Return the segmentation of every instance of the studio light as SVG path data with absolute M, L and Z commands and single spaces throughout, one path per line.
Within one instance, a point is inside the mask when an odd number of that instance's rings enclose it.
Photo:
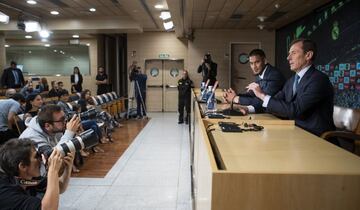
M 25 31 L 28 32 L 34 32 L 39 31 L 41 30 L 41 26 L 40 26 L 39 22 L 35 21 L 26 21 L 24 22 L 25 24 Z
M 171 15 L 169 11 L 162 11 L 159 17 L 164 20 L 170 19 L 171 17 Z
M 39 31 L 39 34 L 41 38 L 48 38 L 50 36 L 50 32 L 48 30 L 44 29 L 41 29 L 43 30 Z
M 1 12 L 0 13 L 0 22 L 6 24 L 10 23 L 9 22 L 9 16 Z

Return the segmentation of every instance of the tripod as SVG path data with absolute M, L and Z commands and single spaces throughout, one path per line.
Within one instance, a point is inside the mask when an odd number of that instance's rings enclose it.
M 138 82 L 138 81 L 135 80 L 135 84 L 137 88 L 136 87 L 135 90 L 137 89 L 138 91 L 138 92 L 140 99 L 140 111 L 141 115 L 143 112 L 145 116 L 147 116 L 147 112 L 146 107 L 143 96 L 140 89 Z M 142 111 L 141 109 L 142 107 Z M 138 104 L 138 101 L 137 102 Z

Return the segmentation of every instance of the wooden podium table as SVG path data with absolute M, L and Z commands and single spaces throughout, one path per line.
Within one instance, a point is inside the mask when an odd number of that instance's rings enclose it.
M 282 120 L 268 114 L 256 114 L 249 116 L 234 117 L 225 120 L 205 119 L 201 118 L 200 110 L 201 106 L 193 99 L 194 110 L 191 131 L 193 158 L 192 168 L 193 174 L 193 190 L 196 209 L 233 210 L 249 209 L 260 210 L 287 210 L 296 209 L 317 210 L 321 209 L 330 210 L 360 210 L 360 158 L 294 125 L 294 121 Z M 229 121 L 239 123 L 255 123 L 264 127 L 263 131 L 257 132 L 253 131 L 238 133 L 223 133 L 218 125 L 218 121 Z

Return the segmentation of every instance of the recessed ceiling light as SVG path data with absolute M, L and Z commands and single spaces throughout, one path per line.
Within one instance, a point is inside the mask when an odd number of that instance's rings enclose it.
M 31 52 L 33 51 L 28 51 L 29 54 L 33 53 Z
M 55 50 L 54 48 L 53 52 L 57 52 L 56 48 Z
M 164 22 L 163 25 L 165 29 L 165 30 L 169 30 L 173 28 L 174 26 L 173 21 L 168 21 L 170 22 Z
M 50 44 L 46 44 L 43 46 L 47 47 L 50 47 Z
M 262 30 L 266 27 L 264 26 L 266 25 L 260 24 L 256 26 L 261 30 Z
M 59 15 L 59 12 L 57 11 L 51 11 L 50 14 L 55 15 Z
M 94 8 L 90 8 L 89 11 L 91 12 L 95 12 L 97 10 Z
M 264 22 L 267 17 L 265 16 L 260 16 L 256 17 L 258 18 L 260 22 Z
M 76 35 L 72 35 L 73 38 L 79 38 L 79 35 L 75 34 Z
M 90 46 L 90 43 L 85 44 L 88 46 Z
M 158 4 L 154 6 L 156 9 L 163 9 L 165 7 L 163 5 L 159 4 Z
M 37 2 L 33 0 L 28 0 L 27 3 L 33 5 L 37 4 Z
M 27 39 L 31 39 L 33 37 L 30 35 L 26 35 L 25 38 Z
M 11 46 L 6 44 L 3 46 L 6 47 L 6 48 Z

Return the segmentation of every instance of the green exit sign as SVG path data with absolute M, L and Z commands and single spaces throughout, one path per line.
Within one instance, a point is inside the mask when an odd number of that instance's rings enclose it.
M 159 56 L 159 58 L 163 59 L 166 58 L 170 58 L 170 55 L 165 53 L 160 53 Z

